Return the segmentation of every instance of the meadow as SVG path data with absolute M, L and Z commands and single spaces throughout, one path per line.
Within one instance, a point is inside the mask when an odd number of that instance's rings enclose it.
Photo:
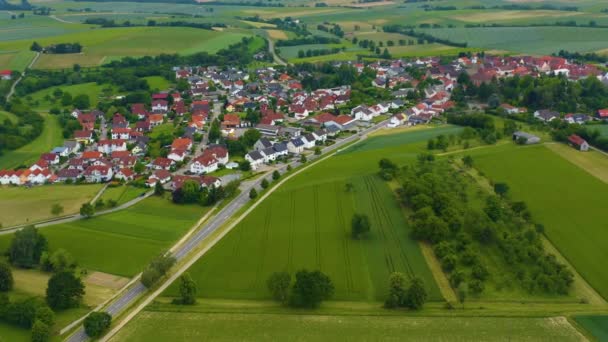
M 98 184 L 91 184 L 89 185 L 58 185 L 36 186 L 30 188 L 22 187 L 0 187 L 0 223 L 5 227 L 53 218 L 51 213 L 51 209 L 54 204 L 60 204 L 64 209 L 60 216 L 77 213 L 81 205 L 90 200 L 98 193 L 102 186 Z
M 481 149 L 470 152 L 474 159 L 476 167 L 494 182 L 506 182 L 510 187 L 511 197 L 516 200 L 522 200 L 526 202 L 532 213 L 533 218 L 544 225 L 546 236 L 560 252 L 576 269 L 587 282 L 604 298 L 608 298 L 608 276 L 602 264 L 596 261 L 608 258 L 608 251 L 605 247 L 605 242 L 608 237 L 608 213 L 603 206 L 608 200 L 608 184 L 593 176 L 583 169 L 541 145 L 525 147 L 518 147 L 510 144 L 493 148 Z
M 280 188 L 263 202 L 200 260 L 189 271 L 198 282 L 201 296 L 214 298 L 265 299 L 269 297 L 265 282 L 268 276 L 274 271 L 286 271 L 293 273 L 302 268 L 319 269 L 329 275 L 336 288 L 335 300 L 380 301 L 386 296 L 388 275 L 394 271 L 421 277 L 425 282 L 432 300 L 441 300 L 438 289 L 417 243 L 409 238 L 407 222 L 390 188 L 376 174 L 379 155 L 393 159 L 400 163 L 413 160 L 429 137 L 448 132 L 458 132 L 458 127 L 446 126 L 435 129 L 424 129 L 393 135 L 371 138 L 316 165 L 298 175 Z M 357 240 L 350 238 L 350 221 L 353 213 L 364 213 L 370 217 L 372 229 L 368 238 Z M 167 291 L 166 295 L 175 295 L 178 288 L 174 285 Z M 352 184 L 353 190 L 346 191 L 346 183 Z
M 132 200 L 145 193 L 146 193 L 147 189 L 137 188 L 132 186 L 126 185 L 120 185 L 118 186 L 111 186 L 107 188 L 101 196 L 100 199 L 106 203 L 110 200 L 116 201 L 117 205 L 121 205 Z
M 95 108 L 100 100 L 100 97 L 104 96 L 104 89 L 109 89 L 108 95 L 113 94 L 115 90 L 113 86 L 109 85 L 99 85 L 94 82 L 71 85 L 59 86 L 50 87 L 40 90 L 29 95 L 26 98 L 27 103 L 34 109 L 42 111 L 47 111 L 53 108 L 67 109 L 72 110 L 73 106 L 72 105 L 64 106 L 61 103 L 61 96 L 57 100 L 53 94 L 57 89 L 71 94 L 73 98 L 79 95 L 83 94 L 88 96 L 90 101 L 90 107 Z
M 49 247 L 52 252 L 59 248 L 63 248 L 70 252 L 81 266 L 89 270 L 94 270 L 121 276 L 130 277 L 141 271 L 146 263 L 157 255 L 166 250 L 186 232 L 205 213 L 206 208 L 198 206 L 180 206 L 171 204 L 168 200 L 156 197 L 150 197 L 130 208 L 117 212 L 83 220 L 41 228 L 41 233 L 49 240 Z M 0 251 L 5 251 L 8 247 L 13 234 L 0 236 Z
M 43 131 L 39 136 L 30 143 L 16 150 L 10 151 L 0 156 L 0 169 L 12 169 L 24 165 L 28 166 L 37 161 L 42 153 L 47 153 L 54 147 L 63 145 L 63 137 L 61 128 L 56 117 L 52 115 L 44 115 L 45 122 Z
M 598 341 L 608 341 L 608 316 L 603 316 L 599 315 L 597 316 L 575 316 L 574 319 L 578 325 L 580 325 Z
M 435 340 L 464 341 L 504 341 L 513 339 L 519 341 L 580 341 L 581 335 L 563 318 L 511 318 L 489 317 L 454 317 L 354 316 L 350 315 L 342 316 L 299 314 L 276 314 L 208 313 L 143 311 L 111 341 L 149 341 L 194 340 L 230 341 L 239 340 L 261 340 L 300 341 L 304 340 L 325 341 L 399 341 L 405 339 L 419 341 Z

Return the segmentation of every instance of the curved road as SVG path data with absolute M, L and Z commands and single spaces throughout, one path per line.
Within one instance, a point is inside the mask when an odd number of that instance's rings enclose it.
M 13 94 L 15 89 L 17 85 L 22 79 L 26 74 L 27 69 L 30 69 L 40 56 L 40 52 L 36 52 L 36 55 L 32 60 L 28 66 L 23 72 L 19 78 L 13 83 L 9 92 L 6 97 L 6 101 L 8 102 L 8 101 Z

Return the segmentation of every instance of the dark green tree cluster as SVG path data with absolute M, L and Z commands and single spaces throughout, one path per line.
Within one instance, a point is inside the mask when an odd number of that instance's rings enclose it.
M 85 318 L 83 323 L 85 331 L 88 336 L 93 338 L 102 336 L 103 332 L 109 328 L 111 323 L 112 317 L 111 315 L 105 312 L 93 312 Z
M 201 187 L 198 181 L 192 180 L 186 180 L 179 189 L 174 190 L 172 193 L 172 201 L 177 204 L 190 204 L 197 203 L 203 206 L 211 206 L 215 204 L 219 201 L 227 197 L 232 195 L 238 186 L 238 182 L 230 183 L 226 185 L 226 187 L 221 186 L 217 187 L 213 186 L 207 187 Z
M 51 335 L 51 329 L 55 320 L 55 313 L 39 298 L 33 297 L 11 301 L 6 294 L 0 294 L 0 321 L 25 329 L 31 329 L 31 339 L 35 342 L 44 342 L 48 341 Z
M 37 229 L 32 226 L 28 226 L 16 232 L 9 247 L 8 254 L 9 260 L 12 265 L 23 268 L 33 268 L 39 264 L 43 253 L 48 250 L 48 243 L 45 237 L 39 233 Z
M 274 299 L 293 307 L 300 308 L 316 308 L 325 300 L 330 299 L 334 293 L 334 287 L 330 277 L 319 271 L 308 271 L 304 269 L 297 272 L 295 276 L 295 280 L 292 285 L 292 280 L 291 275 L 285 272 L 277 272 L 272 274 L 267 281 L 267 286 L 271 294 Z
M 162 255 L 155 258 L 146 268 L 143 272 L 141 277 L 141 281 L 143 285 L 149 288 L 155 284 L 158 280 L 164 276 L 171 267 L 175 264 L 176 260 L 173 256 L 167 255 Z
M 462 126 L 469 127 L 475 130 L 475 135 L 479 137 L 485 144 L 495 144 L 502 136 L 502 132 L 497 130 L 492 116 L 485 114 L 478 113 L 476 114 L 469 114 L 465 115 L 459 114 L 448 114 L 447 119 L 448 123 Z
M 386 158 L 384 158 L 379 161 L 379 169 L 380 167 L 379 175 L 385 180 L 389 180 L 393 179 L 396 175 L 398 171 L 398 168 L 396 164 L 390 160 Z
M 17 118 L 16 122 L 6 119 L 0 123 L 0 155 L 7 151 L 14 150 L 27 144 L 40 135 L 43 129 L 44 123 L 44 118 L 39 114 L 33 111 L 24 103 L 20 99 L 14 98 L 3 108 L 8 112 L 14 114 Z M 4 97 L 0 101 L 4 101 Z
M 415 276 L 408 281 L 403 273 L 397 272 L 393 272 L 389 277 L 389 293 L 385 303 L 385 308 L 394 308 L 403 307 L 418 310 L 422 308 L 427 298 L 427 293 L 422 280 Z
M 50 307 L 56 310 L 61 310 L 76 307 L 79 305 L 85 293 L 84 289 L 85 289 L 84 285 L 81 279 L 76 276 L 73 272 L 67 271 L 62 271 L 52 275 L 48 282 L 48 286 L 46 292 L 46 300 Z
M 413 238 L 430 242 L 443 268 L 448 274 L 451 285 L 456 289 L 463 282 L 467 283 L 469 292 L 474 295 L 484 291 L 484 281 L 491 276 L 480 257 L 480 248 L 494 248 L 500 255 L 518 281 L 529 292 L 557 294 L 567 294 L 573 279 L 572 273 L 563 265 L 556 261 L 555 257 L 546 253 L 543 248 L 539 230 L 529 221 L 530 216 L 524 203 L 511 203 L 499 196 L 478 194 L 484 204 L 482 210 L 476 209 L 471 203 L 470 190 L 476 188 L 476 184 L 449 161 L 434 161 L 419 157 L 419 163 L 403 168 L 399 175 L 402 187 L 399 193 L 404 203 L 412 209 L 411 221 Z M 508 188 L 501 185 L 497 187 L 497 193 L 506 195 Z
M 368 216 L 364 214 L 356 214 L 352 216 L 351 225 L 351 234 L 354 239 L 359 239 L 363 237 L 369 233 L 371 228 L 370 220 Z

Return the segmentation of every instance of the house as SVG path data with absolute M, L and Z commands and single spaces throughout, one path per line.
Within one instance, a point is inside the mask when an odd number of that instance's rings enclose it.
M 136 122 L 135 127 L 135 131 L 143 133 L 148 132 L 150 131 L 152 127 L 150 121 L 146 120 L 144 121 L 140 121 Z
M 13 184 L 14 185 L 18 185 L 22 184 L 21 179 L 21 175 L 26 171 L 22 169 L 22 170 L 13 171 L 11 170 L 0 170 L 0 184 L 5 185 Z
M 546 109 L 541 109 L 543 110 L 538 110 L 534 112 L 534 117 L 544 122 L 549 122 L 555 119 L 559 118 L 559 113 L 557 112 Z
M 176 149 L 189 150 L 192 148 L 193 144 L 192 140 L 189 138 L 175 138 L 171 145 L 171 149 Z
M 194 159 L 190 166 L 190 171 L 195 174 L 211 173 L 218 169 L 219 163 L 217 159 L 213 155 L 209 154 L 204 154 Z
M 162 124 L 164 119 L 164 116 L 161 114 L 152 114 L 148 116 L 148 120 L 150 124 L 151 129 L 152 128 Z
M 11 80 L 12 78 L 12 71 L 10 70 L 0 70 L 0 79 L 3 80 Z
M 147 187 L 154 187 L 159 181 L 160 183 L 161 184 L 165 184 L 171 180 L 171 173 L 165 170 L 157 170 L 151 175 L 149 177 L 146 183 Z
M 80 148 L 81 147 L 79 142 L 71 140 L 66 140 L 63 145 L 67 150 L 68 155 L 74 154 L 78 152 L 79 152 Z
M 389 127 L 396 127 L 405 124 L 407 121 L 407 115 L 402 113 L 398 114 L 396 114 L 391 117 L 388 124 L 386 125 Z
M 60 157 L 66 157 L 70 154 L 69 151 L 70 151 L 67 147 L 63 146 L 59 146 L 61 147 L 56 147 L 51 150 L 51 153 L 59 156 Z
M 278 143 L 274 144 L 272 148 L 274 149 L 276 157 L 278 158 L 282 156 L 287 156 L 289 152 L 286 143 L 280 142 L 282 143 Z
M 568 141 L 570 142 L 572 146 L 576 148 L 580 151 L 588 151 L 589 149 L 589 144 L 584 139 L 579 136 L 575 134 L 568 136 Z
M 130 137 L 131 129 L 127 127 L 125 128 L 119 127 L 115 127 L 117 128 L 112 128 L 111 133 L 111 138 L 114 139 L 119 139 L 128 140 Z
M 52 165 L 56 165 L 60 162 L 60 158 L 58 154 L 52 153 L 45 153 L 41 155 L 40 159 L 44 160 L 45 161 L 49 164 Z
M 57 172 L 57 176 L 59 181 L 64 182 L 69 180 L 73 182 L 75 182 L 81 176 L 82 170 L 71 168 L 66 168 Z
M 184 161 L 187 155 L 187 150 L 183 149 L 172 149 L 168 155 L 167 154 L 167 158 L 172 160 L 176 162 L 179 162 Z
M 268 139 L 264 137 L 263 137 L 256 141 L 256 142 L 253 147 L 255 150 L 260 151 L 262 150 L 273 146 L 273 143 Z
M 319 141 L 325 143 L 325 142 L 327 138 L 327 133 L 325 130 L 321 129 L 320 129 L 318 130 L 317 130 L 312 133 L 317 141 Z
M 266 136 L 277 136 L 279 133 L 281 128 L 277 126 L 270 125 L 258 124 L 255 128 L 262 134 Z
M 508 114 L 516 114 L 520 113 L 520 109 L 516 107 L 509 104 L 504 103 L 499 106 Z
M 519 131 L 517 131 L 512 134 L 512 139 L 513 141 L 517 141 L 519 142 L 520 140 L 525 141 L 525 144 L 535 144 L 540 142 L 540 138 L 537 136 L 525 132 Z
M 236 128 L 240 127 L 241 123 L 240 118 L 238 115 L 234 114 L 225 114 L 222 123 L 222 128 Z
M 271 147 L 259 151 L 260 153 L 264 158 L 264 162 L 267 163 L 271 162 L 276 160 L 277 156 L 276 151 Z
M 579 124 L 581 125 L 589 121 L 591 121 L 591 117 L 587 115 L 583 114 L 568 114 L 564 116 L 564 120 L 570 124 Z
M 134 173 L 131 169 L 127 168 L 122 168 L 116 173 L 115 178 L 117 179 L 125 181 L 125 182 L 133 180 L 135 174 Z
M 83 174 L 86 181 L 91 183 L 106 182 L 110 180 L 113 176 L 113 172 L 111 167 L 107 165 L 91 165 L 85 169 Z
M 203 155 L 208 155 L 212 156 L 217 160 L 219 164 L 223 164 L 223 165 L 227 164 L 229 159 L 229 155 L 228 151 L 224 146 L 218 145 L 210 145 L 203 153 Z
M 601 109 L 597 111 L 597 117 L 600 119 L 604 120 L 608 120 L 608 109 Z
M 127 147 L 126 140 L 120 139 L 113 139 L 111 140 L 100 140 L 98 143 L 98 151 L 105 154 L 109 154 L 115 151 L 126 151 Z
M 262 155 L 260 151 L 251 151 L 245 155 L 245 159 L 250 163 L 252 169 L 255 170 L 263 163 L 264 163 L 265 159 L 263 155 Z
M 301 137 L 302 141 L 304 141 L 304 147 L 307 149 L 311 149 L 315 147 L 316 143 L 316 139 L 312 133 L 308 133 Z
M 29 168 L 30 171 L 39 170 L 43 170 L 48 168 L 49 167 L 49 163 L 46 161 L 42 159 L 40 159 Z
M 289 152 L 294 154 L 298 154 L 302 153 L 305 147 L 305 142 L 299 137 L 291 140 L 287 143 L 287 147 Z
M 162 157 L 158 157 L 148 166 L 152 169 L 159 170 L 168 170 L 176 163 L 172 160 L 167 158 Z
M 152 102 L 152 107 L 151 105 L 152 112 L 157 113 L 166 113 L 168 110 L 168 102 L 165 100 L 156 100 Z
M 76 130 L 78 131 L 74 131 L 74 139 L 79 143 L 86 145 L 92 142 L 93 140 L 93 132 L 90 130 Z
M 378 112 L 374 111 L 367 107 L 360 105 L 362 106 L 355 107 L 351 112 L 351 114 L 355 119 L 365 121 L 370 121 L 379 114 Z
M 84 151 L 81 156 L 82 159 L 90 163 L 101 158 L 102 158 L 103 154 L 101 152 L 95 151 Z
M 40 184 L 44 184 L 48 182 L 52 181 L 52 178 L 57 178 L 47 169 L 43 170 L 33 170 L 35 171 L 26 170 L 21 176 L 21 183 Z

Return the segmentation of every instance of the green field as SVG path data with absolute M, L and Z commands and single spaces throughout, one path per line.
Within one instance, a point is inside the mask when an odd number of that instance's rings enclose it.
M 262 340 L 287 341 L 467 341 L 580 341 L 582 336 L 563 318 L 514 318 L 472 317 L 408 317 L 307 315 L 303 314 L 266 314 L 166 312 L 143 311 L 115 337 L 112 341 L 180 341 L 201 340 L 224 341 L 253 341 Z
M 90 219 L 41 228 L 41 233 L 47 237 L 51 251 L 60 248 L 68 250 L 83 268 L 129 277 L 139 273 L 148 261 L 171 246 L 177 240 L 205 213 L 206 209 L 199 206 L 179 206 L 171 204 L 168 200 L 155 197 L 151 197 L 128 209 Z M 0 240 L 0 251 L 5 251 L 13 235 L 1 235 Z
M 592 126 L 588 126 L 590 129 L 598 131 L 603 136 L 608 136 L 608 125 L 594 125 Z
M 155 89 L 162 90 L 160 91 L 168 90 L 171 84 L 168 80 L 161 76 L 149 76 L 151 77 L 147 77 L 143 78 L 149 83 L 150 89 L 154 90 Z
M 52 115 L 47 115 L 43 117 L 45 118 L 44 128 L 41 134 L 30 143 L 16 150 L 8 152 L 1 156 L 0 157 L 0 169 L 11 169 L 23 165 L 29 166 L 40 158 L 41 154 L 49 152 L 52 148 L 63 145 L 63 138 L 61 128 L 56 117 Z
M 15 123 L 19 120 L 18 119 L 14 114 L 4 111 L 0 111 L 0 123 L 2 123 L 7 119 L 13 123 Z
M 425 31 L 437 37 L 449 39 L 456 42 L 467 42 L 469 47 L 473 47 L 498 50 L 504 50 L 523 53 L 546 54 L 554 53 L 562 47 L 567 46 L 568 51 L 589 52 L 600 50 L 607 48 L 606 37 L 608 29 L 572 27 L 532 27 L 464 28 L 459 27 L 455 28 L 448 28 L 427 30 Z
M 574 318 L 576 322 L 591 334 L 596 340 L 601 342 L 608 341 L 608 316 L 575 316 Z
M 478 169 L 484 172 L 488 178 L 496 182 L 505 182 L 510 185 L 512 197 L 517 200 L 523 200 L 528 204 L 534 219 L 544 225 L 546 234 L 551 241 L 592 287 L 605 298 L 608 298 L 608 275 L 602 263 L 596 261 L 608 258 L 608 250 L 605 245 L 608 234 L 607 226 L 608 216 L 604 203 L 608 202 L 608 185 L 541 145 L 526 147 L 516 147 L 510 144 L 498 147 L 471 151 Z
M 272 272 L 285 270 L 293 273 L 302 268 L 319 269 L 329 275 L 336 287 L 335 300 L 381 301 L 386 294 L 387 279 L 390 272 L 397 271 L 422 277 L 427 285 L 431 298 L 438 301 L 441 297 L 417 243 L 408 237 L 409 227 L 389 187 L 375 175 L 379 155 L 389 157 L 400 163 L 413 160 L 429 137 L 448 132 L 457 132 L 460 128 L 447 126 L 437 129 L 415 130 L 404 133 L 371 138 L 352 148 L 352 152 L 339 154 L 303 172 L 280 188 L 262 203 L 224 238 L 203 258 L 192 267 L 190 272 L 198 282 L 202 297 L 259 299 L 268 298 L 265 281 Z M 372 231 L 369 238 L 362 240 L 352 240 L 349 235 L 351 218 L 354 213 L 366 213 L 372 222 Z M 345 191 L 345 183 L 353 183 L 354 191 Z M 176 295 L 175 285 L 166 294 Z
M 59 204 L 63 206 L 64 210 L 61 216 L 64 215 L 77 213 L 82 203 L 89 201 L 95 196 L 102 187 L 99 183 L 92 185 L 59 185 L 37 186 L 29 188 L 23 187 L 0 187 L 0 223 L 5 227 L 52 218 L 51 209 L 53 204 Z
M 72 105 L 62 106 L 61 102 L 61 98 L 57 99 L 54 98 L 53 94 L 55 90 L 60 89 L 61 91 L 70 93 L 73 98 L 79 95 L 84 94 L 88 96 L 90 100 L 90 107 L 95 108 L 100 100 L 100 97 L 104 97 L 104 89 L 109 88 L 110 90 L 109 95 L 114 93 L 114 87 L 107 85 L 99 85 L 93 81 L 89 83 L 85 83 L 73 85 L 59 86 L 50 87 L 30 94 L 31 100 L 26 99 L 31 107 L 38 110 L 48 110 L 55 107 L 58 108 L 66 108 L 70 110 L 74 108 Z M 48 94 L 50 100 L 46 98 Z
M 145 193 L 146 193 L 147 189 L 138 188 L 126 185 L 122 185 L 120 186 L 108 187 L 104 192 L 100 198 L 102 200 L 107 204 L 107 201 L 111 200 L 115 200 L 117 203 L 117 205 L 121 205 L 132 200 Z

